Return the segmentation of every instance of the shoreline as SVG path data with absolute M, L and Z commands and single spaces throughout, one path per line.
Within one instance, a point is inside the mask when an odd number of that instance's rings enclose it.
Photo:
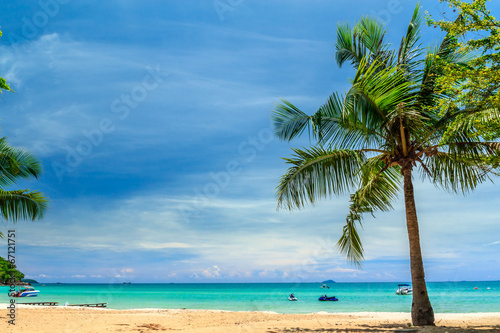
M 201 312 L 230 313 L 265 313 L 282 315 L 299 315 L 324 314 L 333 315 L 337 314 L 342 315 L 371 314 L 409 314 L 410 312 L 393 311 L 395 312 L 387 311 L 371 311 L 329 312 L 325 311 L 301 313 L 283 313 L 272 311 L 246 310 L 234 310 L 212 309 L 201 309 L 179 308 L 143 308 L 121 309 L 116 309 L 107 307 L 103 308 L 98 307 L 72 306 L 59 305 L 55 306 L 28 305 L 16 303 L 16 308 L 36 309 L 40 308 L 57 309 L 84 309 L 95 310 L 118 311 L 139 311 L 143 312 L 172 311 L 184 311 Z M 435 312 L 435 314 L 444 315 L 466 315 L 464 316 L 473 315 L 495 315 L 500 317 L 500 312 L 495 311 L 493 312 Z M 10 304 L 6 303 L 0 303 L 0 309 L 4 309 Z
M 215 332 L 272 332 L 276 333 L 289 332 L 345 332 L 351 330 L 358 332 L 393 332 L 397 331 L 442 332 L 500 332 L 500 313 L 435 313 L 436 327 L 411 328 L 411 313 L 395 312 L 365 312 L 333 313 L 321 312 L 305 314 L 280 314 L 267 311 L 240 311 L 173 309 L 140 309 L 118 310 L 104 308 L 28 306 L 16 307 L 15 327 L 8 324 L 8 311 L 4 305 L 0 303 L 0 332 L 7 332 L 90 332 L 131 332 L 168 331 L 202 333 Z
M 107 307 L 103 308 L 99 307 L 71 306 L 60 305 L 54 306 L 32 305 L 21 304 L 16 302 L 16 308 L 25 309 L 37 309 L 41 308 L 50 309 L 81 309 L 102 311 L 145 312 L 172 311 L 212 312 L 217 313 L 260 313 L 282 315 L 361 315 L 365 314 L 370 315 L 382 314 L 386 315 L 397 314 L 410 314 L 410 312 L 405 312 L 397 311 L 393 312 L 389 311 L 380 311 L 330 312 L 324 311 L 301 313 L 283 313 L 272 311 L 244 310 L 203 309 L 177 308 L 143 308 L 121 309 L 116 309 Z M 435 315 L 455 315 L 466 316 L 485 315 L 498 316 L 500 319 L 500 312 L 492 311 L 494 312 L 435 312 Z M 10 304 L 6 303 L 0 303 L 0 309 L 5 309 Z

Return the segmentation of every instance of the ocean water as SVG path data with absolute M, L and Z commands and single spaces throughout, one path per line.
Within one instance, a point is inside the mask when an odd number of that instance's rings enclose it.
M 34 285 L 40 292 L 39 296 L 34 298 L 17 298 L 15 302 L 42 302 L 46 301 L 59 302 L 58 305 L 107 302 L 110 309 L 132 309 L 147 308 L 170 309 L 206 309 L 240 311 L 273 311 L 279 313 L 310 313 L 322 311 L 331 313 L 346 312 L 410 312 L 412 296 L 400 296 L 395 294 L 397 283 L 334 283 L 329 285 L 331 289 L 322 289 L 320 283 L 219 283 L 215 284 L 57 284 Z M 500 280 L 490 282 L 431 282 L 427 284 L 429 294 L 435 313 L 444 313 L 500 312 Z M 9 303 L 8 287 L 0 287 L 0 303 Z M 321 302 L 316 299 L 323 294 L 337 297 L 339 302 Z M 288 300 L 289 293 L 294 293 L 299 301 L 293 302 Z

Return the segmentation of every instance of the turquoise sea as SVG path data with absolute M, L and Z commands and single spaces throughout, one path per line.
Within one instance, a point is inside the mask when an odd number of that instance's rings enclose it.
M 177 284 L 55 284 L 35 285 L 41 294 L 34 298 L 17 298 L 16 302 L 35 302 L 54 301 L 62 305 L 66 303 L 73 304 L 107 302 L 110 309 L 131 309 L 148 308 L 171 309 L 206 309 L 238 311 L 273 311 L 279 313 L 309 313 L 322 311 L 329 312 L 409 312 L 411 307 L 411 296 L 399 296 L 395 294 L 397 283 L 334 283 L 329 285 L 331 289 L 322 289 L 320 283 L 257 283 Z M 428 290 L 435 313 L 442 313 L 500 312 L 500 280 L 491 282 L 428 282 Z M 0 287 L 0 303 L 9 303 L 8 287 Z M 337 297 L 339 302 L 321 302 L 316 299 L 323 294 Z M 294 293 L 299 301 L 293 302 L 288 300 L 289 293 Z

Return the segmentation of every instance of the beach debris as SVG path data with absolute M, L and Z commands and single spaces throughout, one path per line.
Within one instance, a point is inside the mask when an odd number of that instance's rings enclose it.
M 67 306 L 84 307 L 107 307 L 107 303 L 92 303 L 88 304 L 68 304 Z
M 150 324 L 146 324 L 138 325 L 139 332 L 158 331 L 164 331 L 167 329 L 165 328 L 159 324 L 156 324 L 152 323 Z M 147 329 L 147 331 L 142 330 L 144 329 Z
M 18 303 L 16 304 L 31 305 L 48 306 L 57 306 L 58 302 L 30 302 L 28 303 Z

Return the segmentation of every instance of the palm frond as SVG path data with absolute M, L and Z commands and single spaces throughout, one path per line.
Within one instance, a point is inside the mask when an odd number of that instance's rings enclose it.
M 393 209 L 392 203 L 397 197 L 401 184 L 401 175 L 399 166 L 388 168 L 384 160 L 385 155 L 380 155 L 366 161 L 361 168 L 361 187 L 351 197 L 351 201 L 350 210 L 346 218 L 346 225 L 344 226 L 342 235 L 337 243 L 337 246 L 342 254 L 346 255 L 347 258 L 354 266 L 361 267 L 361 262 L 364 260 L 362 243 L 356 228 L 356 224 L 362 225 L 363 214 L 368 213 L 372 213 L 377 210 L 386 211 Z
M 406 35 L 403 38 L 401 42 L 398 54 L 398 66 L 403 69 L 408 73 L 412 73 L 416 68 L 419 64 L 418 58 L 421 54 L 422 50 L 418 42 L 420 38 L 420 28 L 422 20 L 422 17 L 420 9 L 420 3 L 417 3 L 416 7 L 413 14 L 412 18 L 407 29 Z
M 357 25 L 357 29 L 359 32 L 360 40 L 363 44 L 370 52 L 370 57 L 371 61 L 378 61 L 387 65 L 389 61 L 392 56 L 392 52 L 388 51 L 388 44 L 384 42 L 384 38 L 386 33 L 386 29 L 383 23 L 377 19 L 372 17 L 362 17 Z
M 337 40 L 335 45 L 336 49 L 336 58 L 338 66 L 341 67 L 345 62 L 349 62 L 354 68 L 358 68 L 363 59 L 368 59 L 370 63 L 374 61 L 388 65 L 392 62 L 393 52 L 388 49 L 388 45 L 384 40 L 386 32 L 384 24 L 376 18 L 370 17 L 362 17 L 353 28 L 347 23 L 341 23 L 337 25 Z
M 45 213 L 48 207 L 46 198 L 38 191 L 21 190 L 9 191 L 0 190 L 0 213 L 4 219 L 15 222 L 19 220 L 34 220 L 41 219 Z
M 361 227 L 361 219 L 359 215 L 355 212 L 350 212 L 346 219 L 346 223 L 343 228 L 342 234 L 336 245 L 339 250 L 341 254 L 345 255 L 349 262 L 355 266 L 361 269 L 361 264 L 364 259 L 364 251 L 361 240 L 358 233 L 356 223 L 358 223 Z
M 454 142 L 461 142 L 471 138 L 480 139 L 481 135 L 485 134 L 483 130 L 491 129 L 489 130 L 490 139 L 495 139 L 499 138 L 498 133 L 500 133 L 498 130 L 500 126 L 500 109 L 496 108 L 487 109 L 478 111 L 473 111 L 469 113 L 462 113 L 455 117 L 453 123 L 448 126 L 445 133 L 442 141 L 445 143 Z M 493 135 L 497 133 L 497 136 Z
M 275 134 L 279 139 L 289 141 L 302 134 L 305 129 L 307 128 L 310 123 L 311 117 L 300 110 L 287 100 L 282 99 L 280 104 L 276 105 L 272 115 L 272 118 Z
M 370 113 L 365 111 L 365 105 L 358 102 L 363 107 L 360 111 L 364 113 L 362 118 L 366 119 L 373 118 L 370 124 L 379 126 L 385 119 L 387 113 L 395 109 L 398 104 L 409 101 L 411 97 L 410 93 L 414 88 L 414 83 L 406 81 L 404 74 L 399 71 L 397 67 L 385 68 L 381 68 L 381 64 L 375 62 L 370 65 L 365 59 L 359 65 L 358 70 L 354 79 L 352 88 L 348 91 L 348 96 L 352 96 L 358 100 L 361 100 L 368 105 L 371 106 Z
M 352 66 L 357 67 L 361 61 L 366 55 L 368 51 L 365 45 L 359 41 L 359 32 L 357 28 L 353 28 L 347 23 L 339 23 L 337 26 L 337 39 L 335 44 L 336 50 L 335 56 L 338 66 L 341 67 L 346 62 L 350 62 Z
M 326 144 L 328 143 L 348 149 L 356 149 L 363 146 L 379 143 L 383 140 L 379 127 L 370 126 L 369 124 L 364 123 L 365 119 L 358 119 L 359 114 L 355 106 L 355 102 L 353 98 L 346 98 L 334 92 L 328 99 L 311 118 L 314 134 L 320 144 Z
M 397 197 L 401 184 L 401 170 L 399 166 L 388 167 L 384 153 L 369 159 L 362 166 L 360 170 L 361 178 L 361 185 L 351 198 L 352 203 L 351 210 L 359 211 L 363 212 L 368 211 L 372 212 L 377 210 L 384 211 L 393 210 L 392 203 Z
M 356 183 L 358 172 L 365 158 L 364 153 L 358 151 L 345 149 L 341 150 L 319 147 L 313 147 L 302 150 L 298 149 L 293 149 L 295 155 L 291 158 L 285 158 L 288 164 L 292 165 L 282 177 L 277 188 L 277 194 L 278 208 L 284 207 L 288 209 L 301 208 L 307 203 L 314 204 L 317 199 L 327 197 L 334 194 L 337 195 L 350 191 Z
M 423 159 L 423 162 L 430 173 L 426 172 L 422 172 L 422 178 L 430 177 L 431 182 L 437 187 L 453 193 L 461 193 L 465 194 L 473 190 L 479 184 L 489 179 L 490 166 L 481 163 L 477 156 L 461 154 L 455 154 L 442 152 L 438 152 L 434 155 Z
M 9 186 L 15 183 L 20 178 L 28 178 L 33 177 L 37 178 L 41 172 L 41 163 L 33 154 L 26 150 L 9 146 L 5 138 L 0 138 L 0 186 L 3 187 Z

